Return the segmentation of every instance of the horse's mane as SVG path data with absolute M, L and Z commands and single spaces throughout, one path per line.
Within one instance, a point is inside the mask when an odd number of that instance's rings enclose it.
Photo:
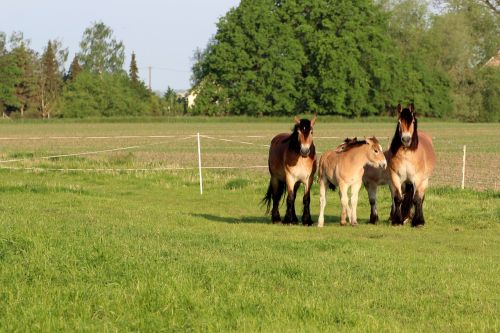
M 414 129 L 413 134 L 411 139 L 411 143 L 408 149 L 412 150 L 416 150 L 418 147 L 418 139 L 417 122 L 417 118 L 412 115 L 410 109 L 406 108 L 401 111 L 400 118 L 407 122 L 411 122 L 414 118 Z M 398 122 L 392 141 L 391 140 L 390 150 L 392 154 L 395 154 L 402 145 L 400 131 L 400 123 Z
M 367 144 L 367 140 L 358 140 L 357 137 L 353 137 L 355 138 L 346 138 L 343 143 L 336 148 L 336 152 L 339 153 L 345 152 L 350 150 L 355 147 L 358 147 L 362 145 Z M 379 142 L 375 137 L 371 137 L 373 138 L 369 138 L 376 144 L 380 143 Z

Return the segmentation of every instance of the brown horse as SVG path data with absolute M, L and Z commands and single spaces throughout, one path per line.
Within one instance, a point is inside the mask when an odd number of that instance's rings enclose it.
M 346 139 L 343 145 L 339 146 L 336 150 L 327 151 L 321 156 L 319 164 L 320 204 L 320 212 L 318 222 L 318 227 L 322 227 L 324 223 L 324 211 L 326 204 L 326 185 L 329 184 L 331 188 L 335 189 L 335 185 L 339 185 L 339 193 L 341 198 L 342 210 L 340 224 L 346 225 L 346 217 L 347 215 L 352 226 L 357 224 L 357 209 L 358 193 L 362 183 L 362 179 L 365 165 L 371 165 L 375 167 L 386 168 L 387 164 L 382 148 L 378 141 L 374 136 L 360 141 L 356 139 Z M 351 207 L 349 205 L 348 190 L 350 186 L 351 190 L 351 197 L 350 201 Z
M 369 222 L 373 224 L 377 223 L 379 219 L 378 215 L 377 206 L 377 202 L 376 198 L 377 194 L 377 187 L 390 184 L 390 175 L 389 168 L 381 169 L 383 168 L 377 168 L 367 164 L 364 168 L 364 172 L 362 180 L 364 186 L 368 193 L 368 196 L 371 209 L 370 212 L 370 218 Z M 384 151 L 384 156 L 388 162 L 390 158 L 390 154 L 389 150 Z
M 304 184 L 303 210 L 302 221 L 303 225 L 312 225 L 312 221 L 310 213 L 310 191 L 316 169 L 316 156 L 315 147 L 313 141 L 313 128 L 316 120 L 316 116 L 311 120 L 295 118 L 295 124 L 291 134 L 284 133 L 276 135 L 272 140 L 269 151 L 268 165 L 271 178 L 266 195 L 262 202 L 268 205 L 266 213 L 269 213 L 271 202 L 273 206 L 271 215 L 273 224 L 281 222 L 281 218 L 279 212 L 279 204 L 286 185 L 287 195 L 287 208 L 285 217 L 282 223 L 298 223 L 298 219 L 295 212 L 295 199 L 300 183 Z
M 425 196 L 425 191 L 428 185 L 428 181 L 434 169 L 436 158 L 431 138 L 426 134 L 417 130 L 417 120 L 415 116 L 414 106 L 412 102 L 408 107 L 403 109 L 399 103 L 397 108 L 398 114 L 398 122 L 395 133 L 391 143 L 389 152 L 390 156 L 388 165 L 390 174 L 390 184 L 393 201 L 391 213 L 392 225 L 401 225 L 410 215 L 413 204 L 415 209 L 412 221 L 412 227 L 422 227 L 425 223 L 423 212 L 423 204 Z

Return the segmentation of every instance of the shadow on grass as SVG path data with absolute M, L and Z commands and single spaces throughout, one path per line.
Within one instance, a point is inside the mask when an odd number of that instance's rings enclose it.
M 221 216 L 209 214 L 190 214 L 194 217 L 201 218 L 211 221 L 225 223 L 253 223 L 270 224 L 270 219 L 266 216 L 255 216 L 239 217 L 235 217 Z
M 221 216 L 209 214 L 190 214 L 194 217 L 201 218 L 211 221 L 225 223 L 251 223 L 272 224 L 270 215 L 256 216 L 235 217 Z M 329 216 L 325 218 L 325 224 L 340 224 L 340 216 Z M 316 216 L 312 216 L 313 220 L 313 225 L 317 225 L 317 221 L 318 217 Z M 297 216 L 299 217 L 299 223 L 296 225 L 302 225 L 302 222 L 300 220 L 301 216 Z

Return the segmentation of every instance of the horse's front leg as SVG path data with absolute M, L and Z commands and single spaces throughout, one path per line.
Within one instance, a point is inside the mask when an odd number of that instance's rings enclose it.
M 401 182 L 398 175 L 395 173 L 391 173 L 391 192 L 393 199 L 393 205 L 391 211 L 391 215 L 392 225 L 403 225 L 403 219 L 402 215 L 401 206 L 403 199 L 402 195 Z
M 342 206 L 340 223 L 341 225 L 345 225 L 347 216 L 349 216 L 349 220 L 351 215 L 349 204 L 348 191 L 348 185 L 344 184 L 339 184 L 339 194 L 341 202 L 341 206 Z
M 296 223 L 299 221 L 298 220 L 295 214 L 295 209 L 294 205 L 295 197 L 295 180 L 289 178 L 291 178 L 292 177 L 287 177 L 286 181 L 287 191 L 287 197 L 286 201 L 287 207 L 286 214 L 284 218 L 283 223 L 288 224 L 292 223 Z
M 310 213 L 310 191 L 313 181 L 314 177 L 310 177 L 306 180 L 305 184 L 303 202 L 303 208 L 302 223 L 305 225 L 311 226 L 313 223 Z
M 412 219 L 412 227 L 423 227 L 425 223 L 423 212 L 423 204 L 425 197 L 425 190 L 429 181 L 426 178 L 417 188 L 417 189 L 413 198 L 413 202 L 415 206 L 415 213 Z
M 362 183 L 360 180 L 359 182 L 355 183 L 351 186 L 351 211 L 350 222 L 352 226 L 358 225 L 357 224 L 357 207 L 359 190 L 360 190 Z
M 297 224 L 298 222 L 298 218 L 296 214 L 295 206 L 293 203 L 292 208 L 292 222 L 293 224 Z M 294 186 L 293 193 L 294 201 L 297 196 L 297 193 L 301 183 L 300 182 L 296 182 Z

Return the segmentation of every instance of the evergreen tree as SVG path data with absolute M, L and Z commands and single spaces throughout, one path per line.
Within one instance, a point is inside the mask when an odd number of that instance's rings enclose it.
M 39 90 L 38 96 L 39 102 L 39 107 L 43 118 L 50 118 L 51 112 L 60 93 L 62 85 L 62 81 L 59 69 L 59 65 L 57 61 L 51 41 L 49 41 L 41 59 L 40 67 Z
M 21 80 L 22 72 L 16 64 L 16 59 L 11 53 L 0 54 L 0 111 L 4 117 L 7 114 L 13 109 L 19 107 L 19 102 L 16 97 L 16 86 Z
M 134 52 L 132 52 L 130 64 L 129 69 L 129 76 L 131 81 L 135 84 L 139 83 L 138 69 L 136 61 L 136 57 Z
M 16 84 L 15 93 L 17 100 L 17 108 L 23 118 L 26 110 L 33 104 L 35 104 L 34 100 L 36 92 L 36 80 L 35 67 L 38 60 L 35 52 L 27 47 L 26 43 L 22 42 L 17 45 L 11 52 L 16 60 L 16 64 L 21 74 L 19 82 Z
M 73 81 L 78 75 L 82 70 L 82 69 L 79 62 L 78 57 L 79 56 L 75 55 L 70 65 L 70 67 L 67 75 L 66 80 Z

